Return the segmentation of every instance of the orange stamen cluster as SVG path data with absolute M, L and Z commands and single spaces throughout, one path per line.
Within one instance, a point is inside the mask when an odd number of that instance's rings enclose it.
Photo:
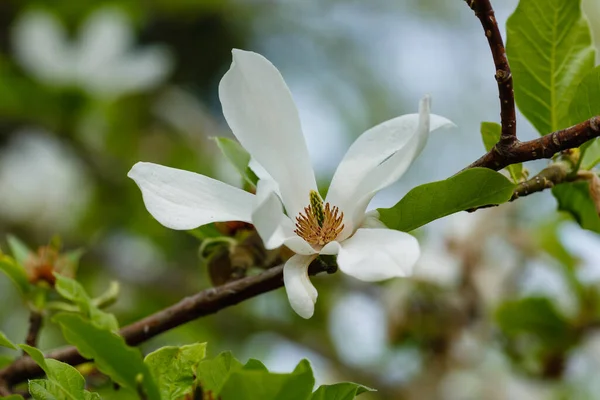
M 310 205 L 304 208 L 304 213 L 300 213 L 296 218 L 296 228 L 295 233 L 304 239 L 310 244 L 314 246 L 323 246 L 332 241 L 340 234 L 344 227 L 343 220 L 343 212 L 340 212 L 337 206 L 331 207 L 329 203 L 324 204 L 317 192 L 311 191 L 310 196 Z

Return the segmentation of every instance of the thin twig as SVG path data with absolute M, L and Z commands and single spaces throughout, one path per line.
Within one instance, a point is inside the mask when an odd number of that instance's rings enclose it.
M 563 162 L 557 162 L 559 163 L 554 163 L 545 168 L 532 178 L 524 182 L 519 183 L 516 188 L 510 201 L 513 201 L 521 197 L 552 188 L 556 185 L 565 182 L 569 180 L 569 167 Z
M 495 76 L 498 86 L 501 110 L 501 119 L 502 131 L 499 142 L 495 146 L 496 151 L 501 154 L 508 152 L 517 141 L 516 128 L 516 115 L 512 76 L 507 57 L 502 37 L 490 0 L 465 0 L 480 21 L 488 40 L 496 70 Z
M 263 293 L 271 291 L 283 286 L 283 265 L 269 269 L 259 275 L 244 278 L 218 287 L 205 290 L 186 298 L 175 304 L 121 329 L 120 333 L 129 345 L 137 345 L 161 333 L 203 316 L 209 315 Z M 42 375 L 43 371 L 30 357 L 19 359 L 0 371 L 0 382 L 4 382 L 11 386 L 30 378 Z M 73 365 L 81 364 L 87 360 L 79 354 L 75 347 L 71 346 L 53 351 L 45 356 Z M 315 275 L 321 272 L 333 272 L 336 268 L 317 260 L 309 267 L 309 274 Z
M 515 143 L 509 151 L 501 154 L 494 148 L 489 152 L 474 162 L 465 169 L 477 167 L 486 167 L 497 171 L 509 165 L 533 160 L 549 158 L 562 151 L 578 147 L 590 140 L 600 136 L 600 116 L 595 116 L 590 119 L 568 128 L 560 130 L 530 141 Z
M 42 326 L 43 320 L 43 316 L 41 312 L 34 310 L 32 310 L 30 314 L 29 321 L 29 327 L 25 342 L 28 346 L 36 347 L 38 337 Z

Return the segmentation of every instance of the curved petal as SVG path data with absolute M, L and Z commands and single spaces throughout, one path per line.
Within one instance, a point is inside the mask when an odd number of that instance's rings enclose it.
M 407 233 L 388 229 L 375 229 L 361 228 L 351 237 L 341 243 L 337 259 L 338 265 L 341 271 L 358 279 L 371 282 L 383 280 L 395 277 L 405 277 L 411 275 L 414 267 L 420 255 L 420 248 L 416 239 Z
M 360 227 L 362 228 L 383 229 L 389 229 L 380 219 L 380 215 L 377 210 L 373 210 L 366 213 L 364 218 Z
M 307 148 L 302 132 L 299 115 L 289 90 L 278 70 L 260 54 L 233 49 L 233 61 L 231 67 L 221 80 L 219 87 L 219 93 L 224 115 L 232 131 L 242 145 L 251 155 L 273 178 L 277 183 L 288 215 L 295 216 L 308 204 L 310 190 L 316 190 L 316 183 Z
M 348 151 L 337 169 L 328 192 L 327 201 L 343 210 L 346 217 L 345 221 L 346 227 L 340 238 L 346 238 L 361 224 L 367 205 L 377 191 L 393 183 L 403 175 L 424 147 L 431 131 L 444 127 L 455 126 L 452 122 L 443 117 L 435 115 L 430 115 L 430 96 L 425 96 L 421 101 L 419 107 L 419 114 L 410 114 L 401 116 L 378 125 L 363 133 L 353 144 Z
M 182 230 L 192 229 L 212 222 L 233 221 L 251 222 L 252 206 L 254 202 L 254 195 L 224 183 L 202 175 L 191 172 L 145 162 L 137 162 L 128 173 L 128 177 L 134 180 L 141 190 L 146 208 L 158 222 L 171 229 Z
M 77 66 L 80 79 L 84 80 L 93 77 L 98 74 L 102 75 L 106 73 L 106 69 L 118 65 L 119 58 L 125 56 L 129 47 L 133 44 L 134 35 L 125 14 L 120 10 L 115 8 L 107 7 L 94 12 L 85 22 L 82 28 L 77 45 L 78 64 Z
M 316 257 L 316 255 L 310 256 L 294 255 L 285 264 L 283 273 L 286 292 L 291 306 L 297 314 L 306 319 L 311 318 L 314 312 L 314 307 L 318 294 L 316 290 L 310 281 L 308 274 L 308 268 L 310 264 Z
M 73 83 L 74 77 L 74 54 L 71 46 L 67 39 L 67 33 L 56 17 L 44 11 L 30 11 L 22 14 L 15 24 L 12 31 L 12 42 L 17 60 L 26 70 L 37 78 L 53 85 L 69 85 Z
M 308 255 L 317 253 L 308 243 L 294 232 L 295 227 L 290 218 L 283 213 L 281 201 L 276 193 L 277 187 L 276 183 L 271 180 L 259 180 L 257 187 L 257 193 L 255 197 L 255 206 L 252 213 L 252 221 L 264 244 L 266 249 L 273 249 L 285 245 L 297 254 Z

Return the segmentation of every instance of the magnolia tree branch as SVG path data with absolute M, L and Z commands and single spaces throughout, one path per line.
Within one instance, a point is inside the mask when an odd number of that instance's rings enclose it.
M 471 164 L 466 168 L 483 167 L 495 170 L 499 170 L 509 165 L 539 159 L 549 158 L 562 151 L 578 147 L 590 140 L 600 136 L 600 116 L 595 116 L 590 119 L 568 128 L 560 130 L 530 141 L 522 142 L 517 141 L 506 153 L 500 153 L 494 148 L 489 152 Z
M 129 345 L 137 345 L 159 334 L 198 318 L 215 313 L 220 310 L 261 294 L 274 290 L 283 286 L 283 266 L 279 266 L 267 270 L 259 275 L 248 277 L 217 287 L 204 290 L 145 318 L 122 328 L 119 333 Z M 0 393 L 6 392 L 8 388 L 29 378 L 42 375 L 43 371 L 29 356 L 17 360 L 10 365 L 0 370 Z M 74 347 L 70 346 L 50 352 L 46 356 L 72 365 L 76 365 L 87 361 Z M 323 272 L 331 273 L 336 271 L 336 266 L 327 265 L 320 260 L 314 260 L 309 269 L 309 274 L 314 275 Z
M 571 127 L 548 134 L 537 139 L 521 143 L 516 136 L 516 115 L 512 77 L 502 38 L 490 0 L 465 0 L 480 21 L 489 43 L 496 69 L 495 77 L 497 81 L 500 100 L 502 133 L 498 142 L 489 152 L 464 169 L 479 167 L 486 167 L 497 171 L 510 165 L 538 159 L 549 158 L 562 151 L 578 147 L 590 140 L 600 136 L 600 115 Z M 556 173 L 563 168 L 547 168 L 531 179 L 518 185 L 511 200 L 552 187 L 567 180 L 567 173 Z
M 43 320 L 43 315 L 40 311 L 32 310 L 29 317 L 29 327 L 26 338 L 25 343 L 30 346 L 35 347 L 37 344 L 37 340 L 42 326 Z
M 501 120 L 502 130 L 499 142 L 496 144 L 495 149 L 498 153 L 503 154 L 509 150 L 517 140 L 516 129 L 516 115 L 512 76 L 507 57 L 502 37 L 490 0 L 465 0 L 480 21 L 488 41 L 492 54 L 496 70 L 495 77 L 498 87 L 501 111 Z

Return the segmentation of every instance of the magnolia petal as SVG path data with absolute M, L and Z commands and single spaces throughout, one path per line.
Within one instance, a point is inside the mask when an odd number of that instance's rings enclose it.
M 84 80 L 97 75 L 105 73 L 105 69 L 110 69 L 114 66 L 118 66 L 117 61 L 121 58 L 126 55 L 129 48 L 133 43 L 134 35 L 126 15 L 118 9 L 114 8 L 103 8 L 93 13 L 85 22 L 82 28 L 76 50 L 78 57 L 78 70 L 80 79 Z
M 416 239 L 407 233 L 388 229 L 374 229 L 362 228 L 357 230 L 353 236 L 341 243 L 337 259 L 338 265 L 341 271 L 360 280 L 370 282 L 384 280 L 395 277 L 403 277 L 410 276 L 420 255 L 420 248 Z
M 286 238 L 283 243 L 287 247 L 295 253 L 302 255 L 312 255 L 317 253 L 311 245 L 307 243 L 304 239 L 298 236 L 294 232 L 294 235 Z
M 192 229 L 212 222 L 233 221 L 251 222 L 252 206 L 254 202 L 254 195 L 224 183 L 202 175 L 191 172 L 145 162 L 137 162 L 128 173 L 128 177 L 134 180 L 141 190 L 146 208 L 158 222 L 171 229 L 182 230 Z
M 314 305 L 318 295 L 317 291 L 310 281 L 308 274 L 308 268 L 310 264 L 316 257 L 316 255 L 309 256 L 299 255 L 294 255 L 285 264 L 283 272 L 285 289 L 292 309 L 299 315 L 306 319 L 312 317 L 314 310 Z
M 255 200 L 255 206 L 252 215 L 252 222 L 263 242 L 266 249 L 274 249 L 281 246 L 287 238 L 294 236 L 293 226 L 289 218 L 284 214 L 282 204 L 280 199 L 276 193 L 276 185 L 274 181 L 266 180 L 260 180 L 257 185 Z
M 379 219 L 380 215 L 377 210 L 373 210 L 366 213 L 364 218 L 360 227 L 362 228 L 383 229 L 388 229 L 386 225 Z
M 256 53 L 233 49 L 233 61 L 229 70 L 222 79 L 219 86 L 219 93 L 224 115 L 232 131 L 242 145 L 277 183 L 288 215 L 293 216 L 298 215 L 308 203 L 310 190 L 316 190 L 316 183 L 307 148 L 302 132 L 298 112 L 289 90 L 280 73 L 267 59 Z
M 74 74 L 74 54 L 70 44 L 67 40 L 67 33 L 56 17 L 45 11 L 37 10 L 23 13 L 16 22 L 12 31 L 12 42 L 16 57 L 21 66 L 37 78 L 50 84 L 58 86 L 73 84 Z
M 440 128 L 454 126 L 452 122 L 443 117 L 435 115 L 430 115 L 430 96 L 425 96 L 421 101 L 419 107 L 419 114 L 409 114 L 387 121 L 368 130 L 355 141 L 348 151 L 337 169 L 328 193 L 327 201 L 343 210 L 345 214 L 345 229 L 340 237 L 342 240 L 350 235 L 362 222 L 366 208 L 376 192 L 393 183 L 403 175 L 425 146 L 430 131 Z

